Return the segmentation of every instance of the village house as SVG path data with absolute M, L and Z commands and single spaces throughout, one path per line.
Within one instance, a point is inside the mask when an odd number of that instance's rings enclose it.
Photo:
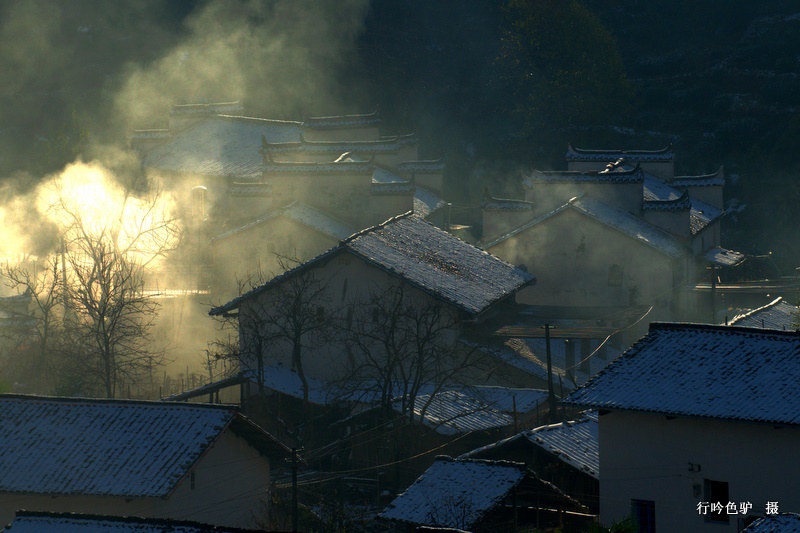
M 410 212 L 355 234 L 328 251 L 211 311 L 211 316 L 222 316 L 237 312 L 241 347 L 255 346 L 254 338 L 265 334 L 253 327 L 259 314 L 269 314 L 270 308 L 283 292 L 303 276 L 313 276 L 313 282 L 324 288 L 313 303 L 313 311 L 318 318 L 341 320 L 345 330 L 360 320 L 369 322 L 371 317 L 363 316 L 364 310 L 374 308 L 373 316 L 380 311 L 381 302 L 396 296 L 426 315 L 437 338 L 428 338 L 432 350 L 446 350 L 454 354 L 461 345 L 458 341 L 464 330 L 488 318 L 514 302 L 514 295 L 521 288 L 535 283 L 536 278 L 462 241 Z M 304 350 L 302 362 L 304 377 L 330 383 L 344 381 L 359 383 L 348 372 L 347 362 L 355 357 L 340 341 L 323 343 Z M 284 343 L 270 348 L 267 354 L 271 364 L 300 372 L 290 346 Z M 518 386 L 526 387 L 526 383 L 498 383 L 484 372 L 476 372 L 472 384 Z M 424 380 L 437 381 L 449 373 L 443 370 L 438 374 L 428 373 Z M 473 354 L 476 350 L 466 349 L 462 353 Z M 458 365 L 458 358 L 449 360 Z
M 231 262 L 224 243 L 230 235 L 256 226 L 272 213 L 294 204 L 318 211 L 333 220 L 329 231 L 336 235 L 344 222 L 354 231 L 380 223 L 388 218 L 411 210 L 440 225 L 444 223 L 445 202 L 441 198 L 445 163 L 441 160 L 419 160 L 418 138 L 413 135 L 382 137 L 380 131 L 381 120 L 378 113 L 306 118 L 302 121 L 282 121 L 242 116 L 244 109 L 235 103 L 177 105 L 172 107 L 168 129 L 135 131 L 130 143 L 140 153 L 144 170 L 162 177 L 184 211 L 183 218 L 193 221 L 189 243 L 198 250 L 186 261 L 208 266 L 215 265 L 211 278 L 240 279 L 259 268 L 265 272 L 278 273 L 274 254 L 306 260 L 328 249 L 325 242 L 316 246 L 319 228 L 303 224 L 280 228 L 285 233 L 248 232 L 249 246 L 274 252 L 270 262 L 261 257 Z M 217 294 L 225 299 L 236 295 L 226 291 L 232 283 L 223 283 Z
M 778 513 L 776 514 L 763 517 L 756 520 L 742 531 L 742 533 L 797 533 L 800 529 L 800 515 L 795 513 Z
M 196 521 L 226 527 L 252 527 L 254 518 L 268 509 L 271 462 L 280 463 L 292 453 L 285 446 L 230 406 L 115 400 L 97 400 L 11 395 L 0 395 L 0 520 L 4 525 L 12 521 L 17 510 L 63 513 L 82 513 Z
M 578 419 L 538 427 L 520 433 L 492 444 L 481 447 L 462 455 L 460 459 L 470 458 L 475 459 L 508 460 L 523 463 L 540 478 L 551 483 L 568 495 L 587 507 L 594 514 L 599 513 L 599 447 L 598 416 L 596 411 L 585 411 Z
M 587 525 L 591 522 L 585 508 L 552 485 L 538 478 L 521 463 L 468 459 L 455 459 L 441 455 L 410 487 L 389 504 L 378 517 L 396 525 L 395 531 L 415 531 L 421 526 L 464 529 L 475 533 L 516 531 L 518 526 L 552 527 L 566 523 Z
M 720 221 L 723 215 L 722 192 L 724 180 L 722 169 L 713 174 L 698 176 L 674 176 L 674 154 L 671 148 L 655 151 L 586 151 L 570 146 L 567 153 L 569 171 L 542 171 L 534 169 L 522 179 L 524 199 L 499 199 L 486 192 L 483 201 L 483 236 L 478 246 L 516 265 L 523 265 L 538 273 L 541 279 L 536 288 L 522 291 L 519 296 L 520 302 L 548 306 L 616 306 L 619 310 L 638 305 L 654 307 L 650 319 L 694 318 L 698 316 L 698 297 L 692 290 L 698 282 L 710 277 L 709 266 L 731 266 L 743 260 L 744 256 L 720 248 Z
M 632 514 L 639 524 L 639 531 L 739 532 L 756 517 L 775 512 L 798 512 L 800 499 L 793 476 L 787 476 L 787 465 L 793 464 L 800 439 L 800 417 L 793 403 L 800 392 L 800 337 L 799 333 L 733 326 L 652 323 L 649 333 L 589 382 L 569 395 L 563 402 L 571 407 L 599 409 L 600 521 L 607 524 Z
M 421 159 L 419 142 L 415 135 L 382 136 L 379 113 L 305 118 L 301 121 L 276 120 L 244 116 L 244 108 L 237 102 L 176 105 L 170 111 L 168 129 L 133 131 L 130 145 L 139 153 L 143 170 L 163 182 L 185 227 L 182 243 L 163 266 L 146 280 L 147 290 L 159 295 L 169 292 L 171 298 L 160 322 L 175 360 L 189 360 L 216 340 L 214 330 L 198 328 L 209 302 L 218 305 L 283 272 L 293 261 L 306 262 L 355 232 L 410 210 L 441 227 L 446 223 L 447 204 L 442 197 L 445 162 L 441 159 Z
M 62 513 L 18 511 L 13 521 L 0 531 L 10 533 L 149 533 L 255 533 L 263 529 L 247 529 L 206 524 L 197 522 L 157 518 L 120 517 L 91 514 Z
M 800 325 L 800 308 L 796 305 L 791 304 L 782 297 L 778 297 L 766 305 L 737 315 L 726 325 L 736 326 L 789 331 L 796 331 Z

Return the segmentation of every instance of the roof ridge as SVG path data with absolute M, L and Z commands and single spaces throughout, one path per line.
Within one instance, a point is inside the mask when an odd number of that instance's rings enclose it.
M 76 520 L 93 520 L 126 523 L 135 523 L 168 524 L 173 527 L 177 526 L 196 527 L 202 531 L 216 531 L 216 530 L 233 533 L 241 532 L 254 533 L 259 530 L 257 530 L 234 527 L 213 525 L 190 520 L 168 518 L 108 515 L 89 513 L 58 512 L 44 511 L 39 511 L 17 510 L 15 513 L 15 519 L 20 517 L 43 518 L 66 518 Z
M 791 340 L 800 338 L 800 331 L 789 331 L 742 326 L 699 323 L 679 322 L 650 322 L 649 331 L 689 330 L 708 331 L 755 335 L 763 337 L 781 337 L 785 340 Z
M 692 180 L 699 180 L 706 179 L 715 178 L 721 175 L 724 179 L 724 167 L 721 165 L 717 171 L 711 173 L 695 175 L 688 175 L 674 176 L 671 181 Z
M 457 463 L 462 463 L 483 464 L 493 466 L 497 466 L 512 467 L 522 471 L 527 471 L 529 470 L 527 466 L 524 462 L 520 462 L 502 459 L 484 459 L 468 457 L 453 457 L 446 455 L 438 455 L 433 458 L 437 461 L 441 461 Z
M 614 149 L 593 149 L 577 148 L 571 141 L 568 145 L 568 150 L 589 155 L 620 154 L 643 155 L 658 155 L 665 154 L 673 150 L 673 143 L 670 142 L 666 147 L 654 150 L 636 150 Z
M 414 215 L 413 210 L 408 211 L 394 216 L 378 224 L 358 231 L 340 242 L 339 247 L 347 244 L 357 238 L 382 228 L 400 219 L 407 218 Z M 424 222 L 428 223 L 428 222 L 420 218 Z
M 751 310 L 747 312 L 737 316 L 734 319 L 730 324 L 734 326 L 734 322 L 748 318 L 755 314 L 764 310 L 775 306 L 783 300 L 783 298 L 779 296 L 776 299 L 769 303 L 760 307 Z
M 169 406 L 173 408 L 178 405 L 184 408 L 195 408 L 233 411 L 239 413 L 240 409 L 238 405 L 230 404 L 184 403 L 179 403 L 162 400 L 147 400 L 112 398 L 98 398 L 54 396 L 14 393 L 0 393 L 0 399 L 39 401 L 44 402 L 75 403 L 121 405 L 164 406 Z

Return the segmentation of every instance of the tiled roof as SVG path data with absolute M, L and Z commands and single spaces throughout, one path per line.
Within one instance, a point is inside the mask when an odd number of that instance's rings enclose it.
M 725 182 L 723 166 L 717 172 L 710 174 L 694 176 L 677 176 L 672 179 L 670 183 L 675 187 L 724 186 Z
M 479 343 L 462 339 L 463 344 L 475 348 L 512 366 L 543 380 L 548 380 L 546 357 L 546 340 L 542 338 L 507 338 L 500 345 Z M 564 341 L 551 339 L 551 364 L 557 391 L 563 386 L 567 391 L 573 389 L 575 385 L 567 374 L 566 351 Z M 574 368 L 569 369 L 577 384 L 585 383 L 591 375 L 595 374 L 607 365 L 607 360 L 613 359 L 619 353 L 607 348 L 610 353 L 603 359 L 595 354 L 589 361 L 590 369 L 590 374 L 582 372 L 580 362 L 580 350 L 576 350 Z M 592 344 L 592 350 L 597 348 L 599 341 Z
M 212 241 L 221 240 L 276 218 L 283 217 L 298 222 L 318 231 L 323 234 L 338 240 L 345 239 L 356 231 L 347 224 L 316 209 L 301 202 L 294 202 L 286 206 L 272 211 L 244 225 L 227 231 L 213 238 Z
M 413 212 L 420 217 L 427 218 L 439 210 L 447 206 L 447 202 L 434 192 L 424 187 L 417 185 L 415 189 L 413 208 Z
M 199 124 L 175 135 L 171 140 L 152 149 L 143 159 L 143 165 L 148 168 L 165 171 L 192 173 L 214 176 L 232 176 L 254 180 L 260 179 L 262 172 L 262 157 L 259 152 L 262 135 L 273 142 L 299 139 L 301 129 L 299 123 L 253 118 L 225 116 L 211 116 Z
M 422 415 L 423 408 L 425 408 L 424 424 L 434 428 L 441 434 L 454 434 L 509 426 L 513 424 L 513 410 L 515 404 L 517 412 L 526 413 L 535 410 L 537 404 L 543 403 L 547 397 L 547 391 L 532 389 L 514 389 L 487 387 L 460 390 L 454 389 L 444 390 L 434 394 L 428 391 L 429 387 L 423 387 L 415 402 L 414 412 L 417 417 Z
M 269 197 L 272 193 L 272 185 L 268 183 L 248 182 L 241 183 L 235 182 L 228 187 L 228 194 L 233 197 L 243 197 L 247 198 L 256 197 Z
M 735 266 L 745 261 L 747 257 L 743 254 L 735 251 L 725 249 L 719 246 L 717 246 L 707 251 L 704 256 L 707 261 L 720 266 Z
M 230 406 L 111 400 L 70 399 L 29 396 L 0 395 L 0 491 L 58 495 L 72 494 L 135 497 L 166 497 L 189 472 L 207 449 L 234 423 L 246 421 Z M 272 439 L 263 432 L 262 439 Z
M 425 409 L 423 424 L 434 428 L 440 434 L 455 434 L 509 426 L 513 424 L 512 417 L 492 407 L 463 391 L 453 390 L 446 390 L 433 394 L 421 394 L 417 396 L 414 405 L 414 415 L 419 418 Z
M 252 297 L 280 283 L 289 276 L 306 269 L 336 253 L 348 252 L 385 271 L 408 282 L 435 297 L 475 316 L 525 286 L 535 282 L 535 277 L 457 238 L 425 221 L 412 213 L 406 213 L 353 235 L 331 250 L 210 312 L 212 316 L 224 313 L 237 307 L 242 300 Z
M 227 114 L 225 115 L 239 114 L 245 110 L 239 101 L 231 102 L 205 103 L 183 104 L 176 104 L 171 107 L 170 111 L 170 115 L 208 115 Z
M 685 255 L 688 251 L 686 247 L 682 242 L 666 232 L 645 222 L 634 215 L 589 197 L 579 198 L 570 201 L 570 205 L 579 211 L 603 224 L 616 230 L 646 245 L 672 257 L 680 257 Z
M 385 519 L 417 524 L 423 524 L 447 527 L 468 527 L 480 520 L 483 515 L 501 502 L 505 496 L 525 478 L 528 469 L 522 464 L 500 461 L 466 460 L 455 460 L 448 457 L 437 457 L 434 463 L 403 493 L 398 496 L 379 516 Z
M 562 461 L 599 480 L 599 443 L 598 416 L 596 411 L 584 412 L 582 417 L 576 420 L 540 427 L 524 433 L 525 437 L 533 443 L 555 455 Z
M 591 150 L 578 148 L 570 144 L 567 150 L 566 157 L 567 161 L 597 161 L 602 162 L 615 161 L 621 158 L 631 161 L 657 161 L 670 160 L 674 159 L 674 154 L 672 144 L 663 149 L 657 150 Z
M 502 199 L 493 197 L 487 188 L 484 192 L 481 203 L 481 207 L 483 210 L 496 211 L 531 211 L 533 208 L 533 203 L 527 201 L 515 199 Z
M 598 416 L 596 411 L 585 411 L 577 420 L 548 425 L 525 431 L 492 444 L 478 448 L 459 457 L 462 458 L 478 457 L 487 451 L 499 448 L 511 442 L 526 439 L 532 444 L 540 447 L 556 456 L 560 460 L 598 480 L 599 478 L 599 435 Z
M 791 304 L 785 301 L 781 296 L 764 306 L 736 316 L 730 323 L 731 326 L 754 327 L 756 328 L 795 331 L 800 320 L 800 307 Z
M 313 129 L 341 128 L 350 127 L 358 127 L 379 125 L 381 121 L 377 110 L 373 112 L 366 114 L 343 115 L 319 117 L 307 117 L 302 124 L 304 128 Z
M 299 141 L 272 143 L 263 137 L 261 151 L 268 153 L 278 154 L 285 153 L 325 153 L 338 155 L 347 152 L 351 152 L 367 154 L 379 154 L 397 152 L 404 146 L 418 143 L 418 139 L 413 134 L 382 138 L 377 140 L 361 141 L 312 141 L 305 139 L 302 134 Z
M 254 533 L 258 530 L 236 528 L 204 524 L 198 522 L 157 518 L 122 517 L 82 514 L 17 511 L 15 519 L 2 531 L 12 533 L 195 533 Z
M 589 172 L 567 171 L 541 171 L 533 169 L 531 174 L 523 177 L 523 187 L 530 188 L 538 183 L 585 183 L 590 182 L 613 183 L 639 183 L 644 181 L 645 177 L 645 173 L 638 166 L 633 169 L 627 170 L 615 170 L 607 172 L 587 171 Z
M 402 162 L 397 165 L 397 169 L 400 171 L 414 173 L 437 173 L 441 172 L 445 169 L 446 165 L 443 158 L 436 160 L 426 160 L 408 161 Z
M 269 157 L 262 167 L 264 175 L 277 174 L 314 175 L 341 174 L 371 174 L 376 170 L 372 160 L 362 160 L 349 157 L 351 153 L 345 153 L 335 161 L 327 162 L 278 162 L 274 161 Z
M 771 515 L 759 518 L 743 530 L 742 533 L 800 533 L 800 515 L 795 513 L 780 513 L 776 515 Z
M 793 425 L 800 424 L 798 401 L 800 397 L 800 333 L 737 327 L 688 324 L 652 323 L 648 334 L 586 384 L 569 395 L 564 402 L 569 404 L 600 409 L 613 409 L 651 412 L 670 415 Z
M 415 183 L 399 176 L 390 170 L 379 166 L 374 166 L 372 177 L 371 189 L 372 193 L 377 194 L 410 193 L 415 192 Z
M 540 224 L 568 209 L 573 209 L 605 225 L 669 256 L 675 258 L 680 257 L 688 253 L 688 247 L 678 239 L 665 231 L 650 224 L 632 214 L 589 197 L 583 196 L 574 198 L 567 203 L 546 214 L 542 215 L 491 241 L 481 244 L 482 249 L 489 249 L 526 230 Z
M 684 191 L 681 195 L 676 198 L 651 200 L 645 200 L 642 206 L 643 210 L 662 211 L 689 211 L 691 208 L 691 204 L 688 191 Z
M 682 192 L 671 185 L 664 182 L 657 178 L 647 175 L 644 181 L 643 191 L 644 205 L 655 205 L 651 202 L 677 201 L 687 197 L 690 207 L 690 227 L 692 234 L 696 234 L 714 221 L 720 218 L 724 213 L 722 210 L 695 198 L 690 197 L 686 191 Z

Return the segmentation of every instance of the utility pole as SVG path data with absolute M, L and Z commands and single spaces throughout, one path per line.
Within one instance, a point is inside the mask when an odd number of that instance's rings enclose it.
M 550 417 L 550 423 L 557 423 L 557 405 L 555 396 L 552 369 L 552 361 L 550 339 L 550 329 L 556 327 L 546 323 L 543 327 L 545 330 L 546 350 L 547 362 L 548 384 L 548 394 Z
M 706 268 L 711 271 L 711 278 L 710 282 L 711 292 L 710 300 L 711 306 L 711 324 L 716 324 L 716 302 L 717 280 L 717 271 L 720 268 L 715 265 L 712 265 Z
M 292 531 L 295 533 L 299 532 L 298 517 L 298 502 L 297 479 L 298 464 L 297 463 L 297 448 L 291 448 L 292 458 L 292 465 L 291 467 L 292 475 Z

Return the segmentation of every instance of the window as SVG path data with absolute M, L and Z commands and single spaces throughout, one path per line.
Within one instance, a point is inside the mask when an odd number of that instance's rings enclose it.
M 728 482 L 704 479 L 704 501 L 715 504 L 720 502 L 721 506 L 721 510 L 707 513 L 706 520 L 708 522 L 729 523 L 729 517 L 726 511 L 726 506 L 729 500 L 729 493 Z
M 622 286 L 623 280 L 623 267 L 618 264 L 613 264 L 609 267 L 608 276 L 608 285 L 617 287 Z
M 631 514 L 638 527 L 638 533 L 655 533 L 655 501 L 645 500 L 631 499 Z

